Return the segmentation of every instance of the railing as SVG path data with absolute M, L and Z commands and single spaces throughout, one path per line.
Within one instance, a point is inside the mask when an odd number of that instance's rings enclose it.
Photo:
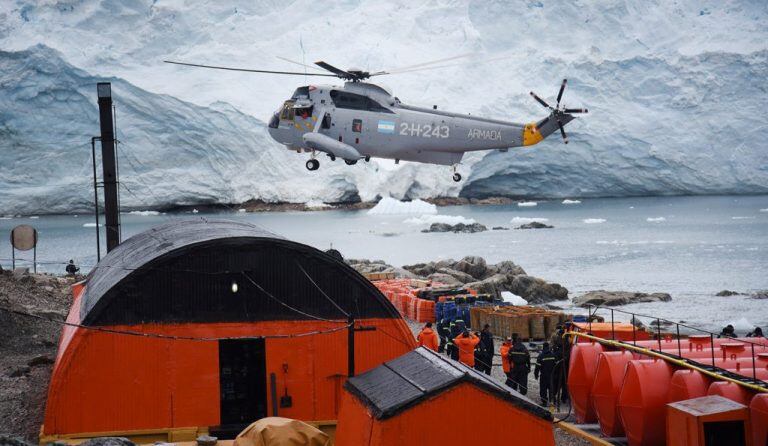
M 592 332 L 592 323 L 599 311 L 610 311 L 611 341 L 628 343 L 629 342 L 616 339 L 616 313 L 629 316 L 632 327 L 632 340 L 631 345 L 637 347 L 637 340 L 638 322 L 642 322 L 641 319 L 649 319 L 656 322 L 655 333 L 646 331 L 654 335 L 658 344 L 658 353 L 700 366 L 709 366 L 719 374 L 737 380 L 749 379 L 749 377 L 720 368 L 716 365 L 715 356 L 715 338 L 721 335 L 700 328 L 658 317 L 625 311 L 613 308 L 609 308 L 588 304 L 587 308 L 588 314 L 586 323 L 589 331 Z M 686 335 L 690 338 L 691 334 L 709 337 L 711 356 L 711 366 L 683 356 L 682 341 L 682 336 Z M 768 387 L 768 383 L 757 378 L 756 349 L 768 353 L 768 341 L 762 343 L 741 339 L 732 338 L 729 342 L 743 344 L 751 350 L 752 372 L 751 380 L 760 387 Z M 662 349 L 662 335 L 675 335 L 677 347 L 677 356 Z M 674 334 L 665 330 L 662 334 L 661 325 L 663 321 L 670 328 L 674 327 Z M 681 327 L 685 330 L 681 336 Z

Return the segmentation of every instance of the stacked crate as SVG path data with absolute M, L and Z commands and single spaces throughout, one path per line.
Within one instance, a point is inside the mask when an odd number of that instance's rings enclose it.
M 549 339 L 555 331 L 558 324 L 570 318 L 570 316 L 558 312 L 530 306 L 476 306 L 471 308 L 470 315 L 471 326 L 480 329 L 487 323 L 494 335 L 504 337 L 511 337 L 514 332 L 523 339 L 544 340 Z

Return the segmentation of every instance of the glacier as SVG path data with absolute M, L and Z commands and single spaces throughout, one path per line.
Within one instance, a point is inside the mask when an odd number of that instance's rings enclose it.
M 760 0 L 601 1 L 585 0 L 581 2 L 474 0 L 316 2 L 300 0 L 219 1 L 199 7 L 182 0 L 0 0 L 0 214 L 59 212 L 81 212 L 90 206 L 88 138 L 97 130 L 93 82 L 111 79 L 115 89 L 121 145 L 122 204 L 141 210 L 176 204 L 235 203 L 251 199 L 297 202 L 333 202 L 391 196 L 396 199 L 506 196 L 523 199 L 682 194 L 768 194 L 768 153 L 765 149 L 768 59 L 768 3 Z M 564 146 L 556 134 L 533 148 L 468 154 L 458 168 L 466 180 L 454 184 L 446 167 L 379 161 L 352 167 L 326 162 L 311 175 L 303 169 L 303 158 L 280 147 L 265 135 L 263 122 L 296 87 L 307 80 L 183 68 L 162 64 L 163 59 L 269 69 L 297 69 L 274 56 L 307 62 L 322 59 L 335 64 L 374 70 L 402 66 L 464 53 L 476 53 L 476 60 L 440 69 L 394 75 L 381 81 L 406 103 L 523 122 L 543 117 L 545 111 L 528 96 L 530 89 L 550 99 L 564 76 L 570 80 L 563 100 L 569 106 L 586 106 L 591 112 L 567 127 L 571 143 Z

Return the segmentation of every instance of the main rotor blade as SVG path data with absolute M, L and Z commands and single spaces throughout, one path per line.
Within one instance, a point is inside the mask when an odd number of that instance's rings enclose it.
M 471 61 L 466 61 L 468 62 L 463 62 L 443 65 L 435 66 L 427 66 L 418 68 L 406 69 L 399 69 L 396 71 L 380 71 L 372 73 L 371 72 L 371 76 L 376 76 L 394 74 L 399 74 L 416 72 L 460 66 L 465 66 Z M 512 56 L 503 56 L 494 58 L 482 60 L 475 62 L 476 64 L 496 61 L 508 58 Z
M 206 65 L 164 60 L 165 63 L 187 66 L 207 68 L 214 69 L 245 72 L 275 74 L 310 76 L 337 77 L 335 75 L 320 73 L 312 73 L 294 72 L 282 71 L 262 70 L 239 68 Z
M 274 56 L 277 58 L 286 62 L 300 66 L 311 69 L 317 71 L 322 71 L 321 69 L 316 66 L 306 64 L 296 61 L 280 56 Z
M 559 107 L 560 102 L 563 95 L 564 90 L 566 86 L 567 80 L 568 79 L 563 79 L 559 92 L 557 96 L 557 106 Z
M 338 77 L 345 79 L 355 79 L 358 77 L 353 74 L 346 71 L 333 66 L 323 61 L 319 61 L 314 63 L 324 69 L 333 73 Z
M 542 99 L 533 92 L 531 90 L 530 94 L 534 99 L 542 105 L 547 108 L 552 109 L 552 107 Z
M 405 66 L 387 70 L 382 70 L 370 74 L 375 75 L 388 74 L 392 74 L 403 71 L 409 71 L 413 69 L 442 63 L 458 59 L 465 58 L 472 56 L 475 53 L 466 53 L 446 58 L 425 62 L 408 66 Z
M 568 144 L 568 139 L 564 130 L 564 128 L 562 122 L 558 120 L 557 122 L 563 139 L 565 144 Z
M 575 113 L 588 113 L 588 109 L 582 108 L 574 109 L 570 109 L 566 108 L 565 110 L 564 108 L 564 113 L 570 113 L 568 114 Z

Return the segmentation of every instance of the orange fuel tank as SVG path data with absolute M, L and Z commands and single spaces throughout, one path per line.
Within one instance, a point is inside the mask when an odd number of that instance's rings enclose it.
M 711 380 L 697 370 L 682 369 L 674 372 L 670 381 L 670 385 L 667 400 L 669 402 L 681 401 L 706 396 Z
M 750 406 L 750 415 L 753 439 L 753 445 L 757 446 L 768 445 L 768 394 L 763 393 L 755 396 L 752 400 Z
M 608 437 L 616 437 L 623 436 L 624 430 L 618 415 L 617 408 L 618 396 L 623 380 L 627 363 L 633 359 L 633 355 L 627 351 L 619 351 L 617 352 L 602 352 L 599 356 L 592 392 L 592 398 L 595 411 L 602 434 Z
M 710 384 L 707 394 L 710 395 L 718 395 L 730 399 L 746 406 L 749 406 L 751 398 L 755 395 L 745 388 L 732 382 L 722 381 L 717 381 Z
M 673 369 L 669 364 L 662 360 L 633 360 L 628 363 L 624 380 L 619 394 L 618 411 L 630 446 L 640 446 L 663 445 L 665 441 L 666 424 L 666 406 Z
M 591 342 L 575 343 L 571 349 L 569 369 L 567 382 L 569 391 L 573 405 L 575 415 L 578 423 L 593 423 L 597 420 L 591 396 L 599 354 L 603 352 L 605 348 L 600 344 Z

